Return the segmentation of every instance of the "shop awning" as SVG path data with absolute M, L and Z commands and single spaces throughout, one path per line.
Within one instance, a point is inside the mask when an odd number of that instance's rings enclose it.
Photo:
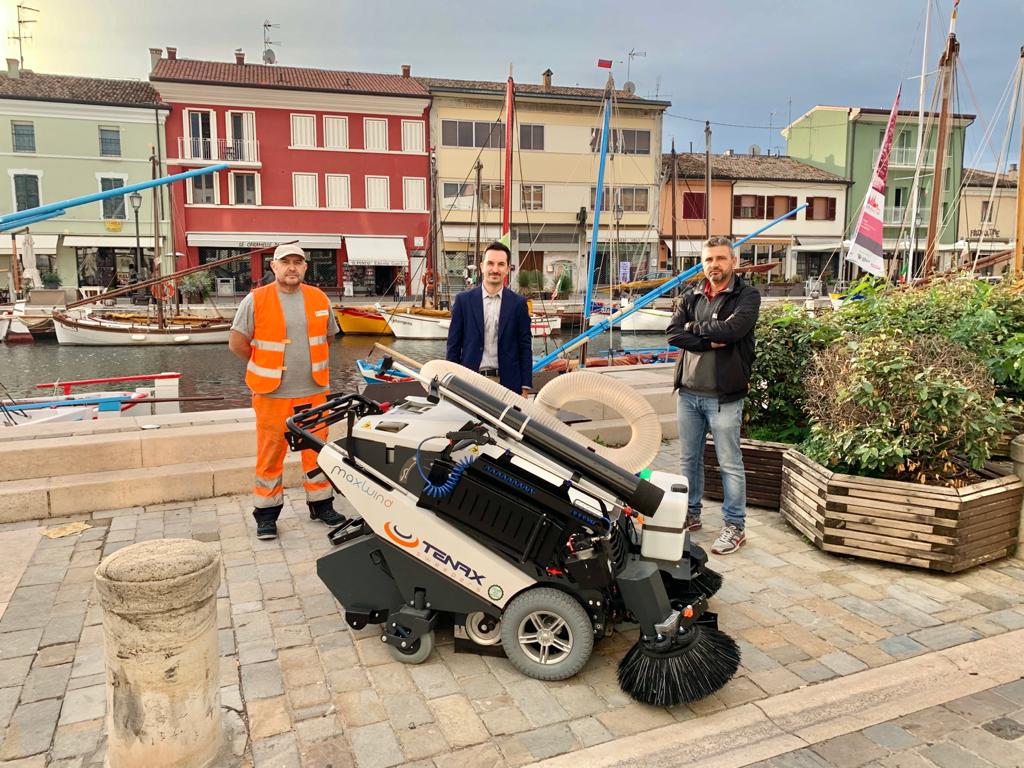
M 93 235 L 77 236 L 69 235 L 64 237 L 63 245 L 69 247 L 121 248 L 133 250 L 136 246 L 135 236 Z M 140 236 L 139 243 L 142 249 L 150 249 L 154 247 L 154 238 L 150 236 Z
M 187 245 L 198 247 L 254 249 L 296 241 L 299 246 L 305 249 L 338 249 L 341 245 L 341 235 L 332 234 L 235 232 L 188 232 L 187 237 Z
M 408 265 L 408 257 L 404 243 L 404 237 L 373 237 L 351 236 L 346 235 L 345 239 L 348 264 L 363 266 L 393 266 L 404 267 Z
M 51 255 L 56 253 L 58 237 L 58 235 L 36 234 L 32 234 L 33 247 L 35 255 Z M 0 254 L 10 255 L 12 251 L 11 244 L 11 238 L 9 233 L 0 233 Z M 16 238 L 16 243 L 19 254 L 24 253 L 24 234 L 19 234 L 15 236 Z
M 442 228 L 443 237 L 444 241 L 451 241 L 476 244 L 476 224 L 469 225 L 461 224 L 445 224 Z M 501 225 L 491 224 L 482 224 L 480 230 L 480 236 L 482 247 L 496 240 L 501 236 Z
M 801 238 L 800 244 L 792 247 L 792 252 L 812 252 L 823 253 L 827 252 L 840 251 L 845 247 L 849 247 L 850 241 L 828 240 L 826 241 L 812 242 L 805 238 Z

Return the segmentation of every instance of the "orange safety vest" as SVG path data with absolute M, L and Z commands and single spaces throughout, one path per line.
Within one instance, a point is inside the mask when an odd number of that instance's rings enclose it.
M 283 374 L 285 347 L 291 341 L 286 336 L 286 326 L 276 284 L 272 283 L 254 290 L 254 332 L 251 342 L 252 352 L 247 366 L 245 382 L 255 394 L 268 394 L 279 387 Z M 327 334 L 331 309 L 329 298 L 319 289 L 302 284 L 312 377 L 317 384 L 326 387 L 329 383 L 329 351 Z

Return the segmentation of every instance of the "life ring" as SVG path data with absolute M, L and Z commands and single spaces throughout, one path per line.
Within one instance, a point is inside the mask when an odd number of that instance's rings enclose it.
M 172 282 L 161 282 L 153 284 L 150 288 L 150 292 L 155 299 L 160 300 L 169 301 L 174 297 L 176 289 Z
M 433 270 L 429 267 L 425 272 L 421 280 L 424 286 L 429 290 L 433 290 L 435 282 L 434 277 Z

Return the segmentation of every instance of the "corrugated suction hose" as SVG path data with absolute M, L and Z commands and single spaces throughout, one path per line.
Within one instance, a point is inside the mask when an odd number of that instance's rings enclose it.
M 420 374 L 428 379 L 453 374 L 506 404 L 514 405 L 539 423 L 555 430 L 630 472 L 637 472 L 649 466 L 660 450 L 662 432 L 659 417 L 650 404 L 641 394 L 621 381 L 586 370 L 580 370 L 558 376 L 542 387 L 534 401 L 528 400 L 500 385 L 497 381 L 483 376 L 456 363 L 444 360 L 432 360 L 422 366 Z M 619 413 L 630 427 L 631 435 L 627 444 L 617 448 L 598 444 L 552 415 L 568 402 L 587 399 L 595 400 Z

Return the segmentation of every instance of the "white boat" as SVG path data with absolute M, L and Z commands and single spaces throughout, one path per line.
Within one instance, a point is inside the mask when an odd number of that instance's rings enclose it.
M 631 315 L 616 323 L 618 329 L 625 332 L 642 333 L 665 333 L 673 313 L 671 311 L 647 307 L 636 311 Z M 593 327 L 608 318 L 606 314 L 590 315 L 589 326 Z M 624 303 L 619 309 L 626 309 L 632 304 Z
M 0 398 L 0 426 L 17 426 L 111 418 L 179 413 L 179 382 L 181 373 L 169 373 L 38 384 L 37 388 L 53 388 L 53 393 L 48 396 L 12 399 Z M 101 384 L 123 384 L 146 381 L 152 384 L 131 389 L 91 392 L 72 392 L 72 387 Z M 154 400 L 167 400 L 172 402 L 151 402 Z
M 69 345 L 108 346 L 190 345 L 197 344 L 227 344 L 230 332 L 230 320 L 212 320 L 208 322 L 186 323 L 167 323 L 161 327 L 156 324 L 116 321 L 93 315 L 75 317 L 59 312 L 54 312 L 53 317 L 58 343 Z
M 4 313 L 5 314 L 0 314 L 0 344 L 5 340 L 11 324 L 12 316 L 13 315 Z
M 28 326 L 15 314 L 7 316 L 7 322 L 8 326 L 2 336 L 3 340 L 9 343 L 25 343 L 33 341 L 33 336 Z
M 546 337 L 559 330 L 561 325 L 561 319 L 557 317 L 548 317 L 531 315 L 531 337 Z M 443 318 L 439 324 L 444 330 L 444 336 L 441 338 L 447 338 L 448 329 L 450 328 L 450 318 Z

